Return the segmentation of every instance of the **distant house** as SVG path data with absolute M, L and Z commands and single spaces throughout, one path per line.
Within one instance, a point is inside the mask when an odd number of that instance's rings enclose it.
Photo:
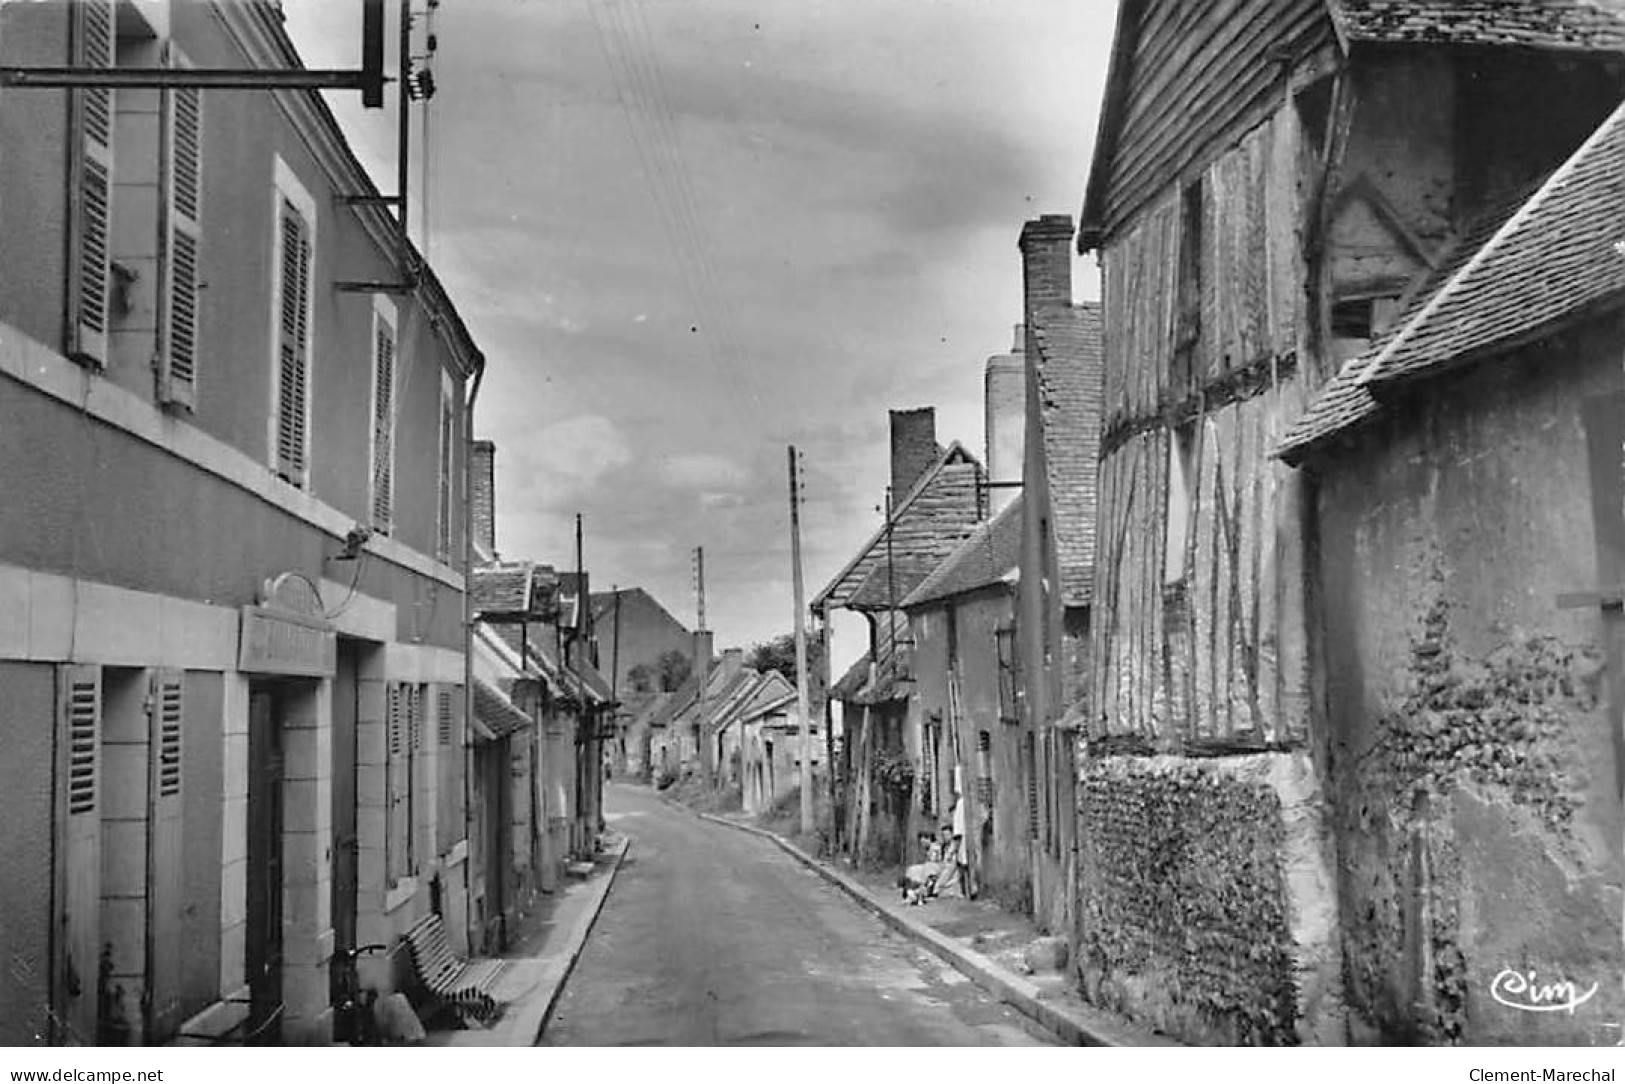
M 956 802 L 963 805 L 966 853 L 975 889 L 1018 911 L 1030 911 L 1035 781 L 1018 692 L 1016 621 L 1016 582 L 1022 537 L 1023 501 L 1019 496 L 991 520 L 985 522 L 903 600 L 912 642 L 910 657 L 910 713 L 919 728 L 914 789 L 914 816 L 907 838 L 932 833 L 952 816 Z
M 618 694 L 667 691 L 657 687 L 660 658 L 673 651 L 687 658 L 692 653 L 693 634 L 643 587 L 629 587 L 591 594 L 592 619 L 599 645 L 602 674 L 614 682 Z M 639 688 L 638 680 L 646 671 L 652 679 L 648 688 Z
M 936 442 L 934 410 L 891 411 L 891 476 L 888 519 L 814 598 L 810 607 L 829 628 L 829 613 L 840 608 L 863 614 L 870 624 L 866 655 L 831 689 L 830 699 L 841 704 L 841 787 L 835 819 L 844 847 L 868 860 L 892 863 L 902 860 L 909 810 L 908 787 L 900 767 L 919 755 L 919 727 L 907 724 L 907 621 L 900 608 L 903 598 L 968 537 L 985 513 L 985 487 L 981 464 L 957 441 L 945 449 Z M 886 815 L 878 820 L 873 814 L 882 808 L 870 777 L 885 764 L 898 797 L 883 804 Z
M 780 799 L 800 787 L 802 756 L 807 755 L 812 766 L 815 782 L 824 778 L 825 744 L 821 726 L 817 720 L 810 720 L 808 729 L 809 751 L 802 750 L 801 721 L 797 713 L 795 686 L 775 670 L 762 674 L 748 697 L 736 711 L 733 725 L 738 727 L 742 752 L 741 777 L 743 811 L 754 814 L 768 811 Z
M 875 865 L 899 865 L 908 854 L 907 833 L 912 819 L 913 765 L 918 756 L 919 741 L 911 741 L 910 712 L 913 649 L 906 615 L 900 610 L 882 609 L 871 620 L 872 646 L 831 688 L 830 697 L 842 705 L 843 730 L 837 778 L 842 781 L 837 825 L 842 834 L 843 848 L 857 861 Z
M 641 777 L 648 763 L 648 732 L 646 719 L 640 721 L 638 708 L 656 693 L 673 691 L 661 688 L 662 659 L 674 653 L 686 659 L 693 651 L 693 634 L 643 588 L 633 587 L 591 594 L 592 621 L 600 651 L 601 669 L 622 705 L 615 710 L 615 734 L 607 748 L 614 771 Z
M 1625 955 L 1620 938 L 1621 847 L 1622 587 L 1625 583 L 1625 287 L 1625 111 L 1622 106 L 1531 193 L 1493 208 L 1466 228 L 1378 339 L 1346 363 L 1285 436 L 1280 453 L 1312 478 L 1327 723 L 1336 756 L 1331 777 L 1340 843 L 1345 943 L 1359 1025 L 1371 1038 L 1530 1044 L 1613 1042 L 1599 1021 L 1619 1019 Z M 1543 980 L 1599 985 L 1583 1014 L 1507 1012 L 1492 1000 L 1497 976 L 1510 960 L 1524 961 Z

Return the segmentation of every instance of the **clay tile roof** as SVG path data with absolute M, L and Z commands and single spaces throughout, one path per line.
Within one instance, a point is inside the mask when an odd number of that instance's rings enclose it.
M 943 450 L 937 461 L 916 481 L 909 493 L 895 502 L 892 508 L 890 558 L 899 567 L 931 567 L 950 553 L 971 532 L 979 518 L 977 490 L 981 475 L 981 465 L 957 440 Z M 885 563 L 888 556 L 886 524 L 877 529 L 840 572 L 812 599 L 811 609 L 848 607 L 851 596 L 868 579 L 874 567 Z
M 1607 51 L 1625 48 L 1625 29 L 1616 0 L 1589 2 L 1582 0 L 1332 0 L 1329 7 L 1347 40 L 1387 43 L 1432 43 Z
M 932 573 L 928 567 L 895 563 L 889 568 L 887 562 L 883 559 L 874 564 L 869 574 L 846 601 L 847 608 L 860 611 L 882 611 L 896 608 Z
M 1022 498 L 1018 496 L 992 519 L 981 524 L 976 531 L 900 604 L 905 608 L 914 608 L 1002 582 L 1019 566 L 1022 536 Z
M 529 606 L 533 564 L 521 561 L 495 564 L 473 569 L 473 605 L 477 614 L 515 614 L 525 612 Z
M 532 725 L 532 720 L 515 706 L 497 687 L 483 679 L 475 677 L 474 708 L 477 720 L 496 740 Z
M 1097 479 L 1104 366 L 1102 313 L 1097 302 L 1039 308 L 1031 317 L 1038 353 L 1036 366 L 1050 504 L 1059 565 L 1061 598 L 1070 607 L 1089 603 L 1093 584 Z
M 1412 290 L 1387 330 L 1365 351 L 1349 360 L 1316 394 L 1306 411 L 1287 431 L 1275 453 L 1291 465 L 1299 462 L 1316 446 L 1373 418 L 1379 411 L 1379 403 L 1364 380 L 1374 365 L 1427 311 L 1436 298 L 1453 283 L 1531 198 L 1532 193 L 1527 189 L 1514 198 L 1485 210 L 1463 229 L 1459 237 L 1434 268 Z

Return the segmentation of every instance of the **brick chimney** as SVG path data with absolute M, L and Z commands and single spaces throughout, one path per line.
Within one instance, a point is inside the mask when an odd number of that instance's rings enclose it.
M 472 487 L 469 496 L 470 500 L 474 543 L 492 557 L 496 557 L 494 506 L 494 442 L 480 439 L 472 444 Z
M 990 357 L 986 362 L 984 388 L 984 409 L 985 457 L 989 482 L 1019 482 L 1023 477 L 1026 379 L 1024 352 L 1025 325 L 1015 325 L 1014 343 L 1009 353 Z M 1013 499 L 1017 491 L 1012 487 L 999 487 L 990 491 L 990 512 L 996 514 Z
M 1036 356 L 1033 328 L 1034 324 L 1033 314 L 1039 308 L 1050 305 L 1070 305 L 1072 301 L 1071 275 L 1073 222 L 1069 214 L 1043 216 L 1025 222 L 1018 243 L 1022 258 L 1024 289 L 1024 318 L 1027 325 L 1025 349 L 1027 353 Z
M 743 669 L 744 659 L 744 652 L 742 648 L 727 648 L 723 653 L 720 665 L 723 681 L 730 679 Z
M 926 407 L 909 410 L 890 410 L 891 483 L 893 502 L 900 502 L 918 480 L 937 460 L 939 451 L 936 439 L 934 408 Z

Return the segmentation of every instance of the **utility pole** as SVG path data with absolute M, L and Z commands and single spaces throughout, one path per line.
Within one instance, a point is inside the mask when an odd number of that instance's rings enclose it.
M 795 657 L 797 677 L 797 699 L 800 724 L 801 778 L 800 801 L 801 831 L 805 836 L 812 833 L 814 820 L 812 756 L 808 686 L 809 678 L 808 669 L 799 511 L 800 499 L 798 462 L 796 449 L 792 444 L 788 449 L 791 538 L 793 576 Z
M 619 667 L 620 615 L 621 598 L 618 585 L 612 585 L 614 629 L 612 635 L 611 709 L 617 721 L 616 730 L 617 747 L 620 761 L 619 769 L 623 774 L 626 770 L 625 735 L 620 721 L 619 693 L 618 689 Z
M 711 640 L 705 626 L 705 600 L 703 547 L 697 547 L 695 551 L 697 606 L 697 629 L 695 641 L 696 664 L 694 668 L 698 683 L 697 705 L 699 748 L 703 784 L 709 790 L 714 784 L 714 770 L 706 700 L 709 674 Z

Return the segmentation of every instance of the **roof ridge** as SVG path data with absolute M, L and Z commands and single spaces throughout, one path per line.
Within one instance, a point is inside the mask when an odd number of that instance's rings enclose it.
M 911 508 L 914 502 L 937 476 L 947 467 L 956 452 L 964 456 L 980 470 L 980 461 L 956 438 L 938 455 L 935 462 L 916 481 L 901 503 L 894 505 L 890 515 L 857 551 L 850 561 L 815 595 L 810 604 L 814 609 L 849 576 L 884 536 L 888 528 L 895 527 L 898 518 Z

